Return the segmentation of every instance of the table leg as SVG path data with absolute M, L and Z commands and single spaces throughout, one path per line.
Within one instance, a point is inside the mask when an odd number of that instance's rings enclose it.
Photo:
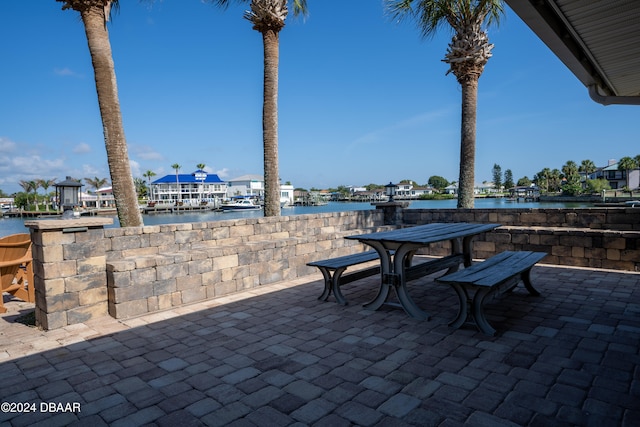
M 415 252 L 415 248 L 401 246 L 396 251 L 394 257 L 394 272 L 397 277 L 394 289 L 395 288 L 398 299 L 402 307 L 409 316 L 421 320 L 429 320 L 429 315 L 418 307 L 414 302 L 408 293 L 406 285 L 405 269 L 406 265 L 406 257 L 411 256 Z
M 474 236 L 465 236 L 463 239 L 462 248 L 462 252 L 464 255 L 464 266 L 467 267 L 471 266 L 472 262 L 472 240 Z
M 373 247 L 378 253 L 380 260 L 380 267 L 381 278 L 380 283 L 376 297 L 371 301 L 364 304 L 364 307 L 371 310 L 377 310 L 385 303 L 388 297 L 391 284 L 389 281 L 392 281 L 392 263 L 390 254 L 381 243 L 373 242 L 368 244 Z

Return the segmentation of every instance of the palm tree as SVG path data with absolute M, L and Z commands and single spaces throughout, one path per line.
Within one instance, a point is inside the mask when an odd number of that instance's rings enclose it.
M 630 191 L 629 171 L 638 168 L 638 162 L 633 158 L 626 156 L 621 158 L 618 164 L 618 170 L 625 171 L 626 179 L 626 188 Z
M 545 168 L 538 174 L 542 177 L 544 177 L 545 187 L 545 193 L 548 193 L 549 191 L 549 182 L 551 174 L 551 170 L 549 168 Z
M 176 203 L 179 202 L 180 198 L 180 191 L 179 178 L 178 173 L 181 167 L 181 165 L 174 163 L 172 166 L 171 164 L 171 168 L 175 170 L 176 174 L 176 180 L 177 190 Z
M 204 163 L 200 163 L 196 165 L 198 172 L 204 172 L 204 168 L 207 166 Z M 202 200 L 202 193 L 204 189 L 204 178 L 202 178 L 201 187 L 200 185 L 199 192 L 199 199 Z M 196 175 L 196 179 L 198 179 L 198 175 Z
M 104 137 L 114 197 L 116 204 L 119 221 L 122 227 L 139 226 L 143 224 L 142 217 L 139 209 L 129 161 L 128 150 L 124 132 L 118 94 L 115 70 L 107 26 L 110 16 L 111 9 L 117 9 L 120 0 L 55 0 L 63 3 L 62 10 L 70 9 L 79 12 L 83 23 L 94 70 L 98 101 L 102 120 Z
M 134 184 L 136 188 L 136 191 L 138 198 L 142 198 L 147 196 L 147 187 L 145 181 L 141 178 L 134 178 Z
M 561 180 L 561 171 L 556 168 L 554 168 L 554 169 L 550 171 L 549 176 L 550 183 L 552 188 L 554 192 L 558 192 L 560 190 Z
M 156 173 L 150 170 L 147 170 L 143 175 L 146 179 L 147 177 L 147 186 L 149 190 L 149 195 L 151 195 L 150 182 L 151 178 L 154 176 L 156 176 Z
M 586 178 L 588 179 L 589 175 L 590 175 L 596 171 L 597 169 L 594 162 L 588 159 L 584 160 L 583 159 L 579 168 L 579 172 L 582 172 L 586 174 Z
M 578 169 L 578 172 L 583 173 L 585 176 L 583 186 L 584 189 L 587 185 L 587 181 L 590 179 L 590 175 L 594 173 L 597 169 L 594 162 L 588 159 L 584 159 L 586 160 L 582 160 L 581 164 Z
M 19 184 L 23 189 L 26 194 L 27 203 L 27 207 L 29 204 L 29 194 L 34 188 L 35 182 L 33 181 L 29 181 L 21 180 L 20 179 Z
M 92 188 L 94 188 L 97 193 L 98 188 L 99 189 L 109 182 L 107 178 L 100 178 L 96 177 L 94 178 L 84 178 L 85 182 Z
M 95 189 L 96 194 L 98 198 L 97 205 L 96 207 L 99 208 L 101 207 L 100 195 L 96 191 L 101 188 L 106 184 L 108 183 L 108 179 L 106 178 L 101 178 L 95 177 L 94 179 L 88 178 L 84 178 L 85 181 L 90 187 Z
M 40 180 L 37 179 L 30 182 L 34 192 L 34 197 L 35 211 L 39 211 L 38 191 L 40 187 Z
M 396 19 L 409 18 L 415 20 L 424 37 L 433 36 L 440 27 L 447 26 L 453 30 L 454 34 L 443 61 L 450 65 L 449 72 L 453 73 L 462 88 L 461 134 L 458 208 L 474 208 L 474 200 L 476 121 L 478 81 L 491 54 L 493 45 L 489 43 L 487 33 L 482 27 L 498 22 L 503 12 L 503 0 L 384 0 L 390 15 Z
M 40 187 L 44 188 L 45 194 L 45 210 L 49 211 L 49 197 L 47 193 L 47 191 L 49 187 L 54 185 L 57 179 L 55 178 L 48 180 L 40 179 L 38 180 Z
M 562 172 L 568 184 L 574 184 L 579 182 L 578 168 L 577 164 L 573 161 L 567 161 L 562 168 Z
M 264 216 L 280 216 L 280 191 L 278 165 L 278 94 L 279 32 L 285 27 L 285 20 L 288 14 L 288 0 L 250 0 L 250 10 L 245 12 L 244 17 L 253 24 L 253 29 L 261 33 L 263 41 L 264 55 L 263 120 L 263 145 L 265 189 Z M 300 14 L 306 15 L 307 11 L 306 0 L 291 0 L 295 17 Z M 222 6 L 227 6 L 231 0 L 208 0 Z

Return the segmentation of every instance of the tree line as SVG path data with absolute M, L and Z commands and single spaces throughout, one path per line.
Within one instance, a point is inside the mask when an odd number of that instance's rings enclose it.
M 559 169 L 546 167 L 541 170 L 530 179 L 526 176 L 519 179 L 516 185 L 521 186 L 527 186 L 534 184 L 544 193 L 550 194 L 559 193 L 570 196 L 585 194 L 599 194 L 604 190 L 611 190 L 610 184 L 604 176 L 594 179 L 588 178 L 600 169 L 592 160 L 586 159 L 578 165 L 575 161 L 569 160 Z M 617 165 L 617 170 L 623 172 L 626 178 L 626 185 L 623 191 L 631 191 L 629 179 L 629 172 L 640 168 L 640 154 L 634 157 L 626 156 L 621 158 Z M 503 185 L 505 189 L 513 187 L 511 170 L 506 170 L 502 181 L 501 167 L 495 163 L 492 171 L 495 188 L 500 189 Z

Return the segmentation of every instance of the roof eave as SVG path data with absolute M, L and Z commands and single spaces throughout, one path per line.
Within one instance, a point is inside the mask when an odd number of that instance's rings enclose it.
M 566 20 L 561 17 L 554 8 L 552 1 L 504 0 L 509 6 L 586 87 L 592 100 L 603 105 L 617 104 L 640 105 L 640 96 L 620 96 L 600 72 L 597 65 L 591 60 L 589 55 L 575 38 L 573 30 Z

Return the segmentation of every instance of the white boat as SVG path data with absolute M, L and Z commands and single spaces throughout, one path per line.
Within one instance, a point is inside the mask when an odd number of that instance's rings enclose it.
M 261 206 L 254 203 L 252 199 L 246 198 L 238 199 L 231 202 L 225 203 L 219 207 L 224 211 L 228 211 L 249 210 L 257 210 L 261 209 Z

